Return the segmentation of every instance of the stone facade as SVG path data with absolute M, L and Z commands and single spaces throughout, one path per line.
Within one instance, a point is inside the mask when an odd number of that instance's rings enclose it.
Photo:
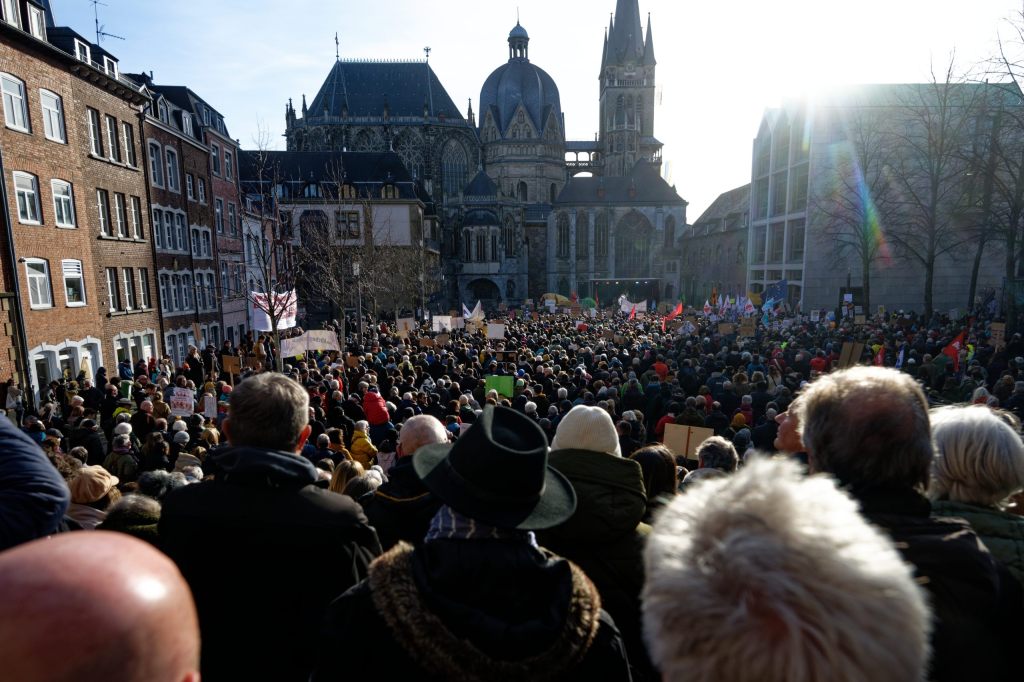
M 723 294 L 730 297 L 746 296 L 745 284 L 747 263 L 746 253 L 749 227 L 749 201 L 750 185 L 745 185 L 720 195 L 704 213 L 683 233 L 679 262 L 681 285 L 680 293 L 688 304 L 698 307 L 716 294 Z

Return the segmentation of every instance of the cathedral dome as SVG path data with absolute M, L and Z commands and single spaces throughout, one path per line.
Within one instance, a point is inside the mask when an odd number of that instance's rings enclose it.
M 490 74 L 482 88 L 480 98 L 480 121 L 482 125 L 486 117 L 486 112 L 491 111 L 500 132 L 503 136 L 521 103 L 538 133 L 543 131 L 549 115 L 553 113 L 560 126 L 561 114 L 559 92 L 554 80 L 542 69 L 529 62 L 527 48 L 529 39 L 525 29 L 517 23 L 509 36 L 510 60 Z

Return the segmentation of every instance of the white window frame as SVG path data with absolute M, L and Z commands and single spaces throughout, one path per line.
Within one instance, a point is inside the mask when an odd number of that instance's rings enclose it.
M 28 287 L 30 306 L 31 309 L 49 309 L 53 308 L 53 297 L 50 279 L 48 262 L 46 260 L 37 258 L 27 258 L 25 261 L 25 268 Z M 33 302 L 32 279 L 41 280 L 41 284 L 45 286 L 45 292 L 48 299 L 46 302 L 38 301 Z M 43 273 L 34 272 L 30 272 L 29 267 L 35 265 L 42 265 Z M 42 285 L 37 284 L 37 288 Z M 42 293 L 41 288 L 38 292 Z
M 198 176 L 197 181 L 197 189 L 198 199 L 200 203 L 205 205 L 207 203 L 206 196 L 206 187 L 204 178 Z
M 107 288 L 108 302 L 108 312 L 114 312 L 119 310 L 120 302 L 119 294 L 118 273 L 117 268 L 111 268 L 105 268 L 105 279 Z
M 152 229 L 153 238 L 157 249 L 164 249 L 163 224 L 163 215 L 161 210 L 157 208 L 153 208 Z
M 29 225 L 42 225 L 42 215 L 39 197 L 40 190 L 37 176 L 21 171 L 14 171 L 13 175 L 19 223 Z M 28 181 L 32 187 L 27 190 L 18 186 L 19 180 Z M 23 215 L 23 204 L 26 209 Z
M 62 98 L 57 93 L 44 89 L 40 89 L 40 103 L 43 115 L 44 135 L 48 140 L 60 143 L 66 143 L 66 136 Z
M 116 226 L 116 231 L 115 235 L 119 238 L 126 238 L 130 237 L 128 222 L 126 196 L 122 193 L 115 192 L 113 204 L 114 210 L 114 223 Z
M 151 140 L 147 142 L 147 153 L 149 161 L 151 180 L 152 184 L 157 187 L 164 188 L 164 162 L 163 149 L 158 142 Z
M 166 162 L 166 169 L 167 189 L 174 192 L 180 193 L 180 181 L 178 165 L 178 156 L 176 150 L 169 147 L 165 148 Z
M 21 29 L 21 19 L 19 9 L 20 2 L 17 0 L 3 0 L 0 4 L 3 11 L 3 20 L 7 23 Z
M 60 228 L 75 228 L 77 227 L 73 188 L 72 184 L 66 181 L 58 179 L 51 179 L 51 190 L 54 207 L 54 215 L 55 225 Z
M 127 165 L 134 168 L 137 167 L 137 161 L 136 152 L 134 144 L 134 129 L 130 122 L 122 122 L 122 134 L 124 149 L 124 160 Z
M 65 259 L 61 261 L 65 300 L 67 307 L 83 307 L 87 305 L 87 292 L 83 266 L 82 261 L 75 259 Z M 82 301 L 71 301 L 68 295 L 68 281 L 76 279 L 79 281 Z
M 116 118 L 107 114 L 104 118 L 104 126 L 106 135 L 108 156 L 109 160 L 113 161 L 117 163 L 122 163 L 120 141 L 118 135 L 118 122 Z
M 97 207 L 99 218 L 100 234 L 106 236 L 113 236 L 112 225 L 112 215 L 110 209 L 110 202 L 109 193 L 102 188 L 98 188 L 96 193 L 97 199 Z
M 25 83 L 20 79 L 8 73 L 0 73 L 0 90 L 2 90 L 4 115 L 6 126 L 13 130 L 27 133 L 31 132 L 27 98 L 27 89 Z
M 189 113 L 182 111 L 182 128 L 184 133 L 190 136 L 194 136 L 192 121 L 191 117 Z
M 132 227 L 131 234 L 132 238 L 142 240 L 144 237 L 143 221 L 141 207 L 141 198 L 133 195 L 130 198 L 130 210 L 132 221 Z
M 212 159 L 212 171 L 214 175 L 221 176 L 221 170 L 220 147 L 215 142 L 212 146 L 211 161 Z
M 236 206 L 233 202 L 228 202 L 228 223 L 229 231 L 232 236 L 237 235 L 237 211 Z
M 169 110 L 167 105 L 165 101 L 161 99 L 158 103 L 158 117 L 160 121 L 166 124 L 169 124 Z
M 233 154 L 225 148 L 224 153 L 224 170 L 225 176 L 227 180 L 233 180 Z
M 100 112 L 90 106 L 87 110 L 87 116 L 90 140 L 90 153 L 94 156 L 102 158 L 104 156 L 103 147 L 103 137 L 102 122 Z
M 186 173 L 186 189 L 187 199 L 191 201 L 195 201 L 194 183 L 194 176 L 190 173 Z
M 189 253 L 189 248 L 188 240 L 189 238 L 185 215 L 181 213 L 175 214 L 176 238 L 176 247 L 178 251 Z
M 103 71 L 115 79 L 119 77 L 118 65 L 116 61 L 107 56 L 103 56 Z
M 138 268 L 138 283 L 137 298 L 140 309 L 145 310 L 151 308 L 151 299 L 148 275 L 148 268 Z
M 122 302 L 123 310 L 128 311 L 135 310 L 136 302 L 135 279 L 133 268 L 126 267 L 121 269 L 122 293 Z
M 162 272 L 158 274 L 158 281 L 161 309 L 164 312 L 172 312 L 171 302 L 172 304 L 171 283 L 171 274 Z
M 219 197 L 215 199 L 215 223 L 216 231 L 219 235 L 224 233 L 224 201 Z
M 30 4 L 28 6 L 29 33 L 39 40 L 46 41 L 47 38 L 46 29 L 45 15 L 42 9 Z
M 81 61 L 91 64 L 91 47 L 83 41 L 76 38 L 74 39 L 75 57 Z

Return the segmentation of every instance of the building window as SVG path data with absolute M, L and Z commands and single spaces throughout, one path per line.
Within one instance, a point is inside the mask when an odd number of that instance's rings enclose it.
M 804 254 L 805 230 L 805 224 L 804 220 L 789 221 L 789 229 L 788 250 L 789 252 L 788 261 L 802 261 Z
M 30 258 L 25 261 L 31 309 L 52 308 L 52 298 L 47 261 L 40 259 Z
M 200 203 L 205 204 L 206 202 L 206 193 L 205 180 L 202 178 L 197 178 L 197 188 L 198 198 Z
M 167 147 L 166 151 L 167 179 L 167 188 L 172 191 L 180 192 L 180 185 L 177 156 L 176 151 Z
M 131 203 L 132 234 L 135 239 L 143 239 L 144 237 L 143 220 L 141 214 L 141 198 L 136 196 L 131 196 Z
M 569 255 L 570 244 L 569 239 L 569 223 L 568 218 L 564 213 L 558 215 L 557 224 L 557 236 L 556 240 L 557 250 L 556 255 L 561 258 L 567 258 Z
M 216 298 L 217 294 L 216 287 L 216 282 L 213 273 L 206 273 L 206 280 L 209 299 L 209 306 L 211 310 L 216 310 L 217 306 L 217 302 Z
M 190 136 L 194 136 L 191 116 L 187 112 L 182 112 L 182 127 L 184 133 Z
M 190 173 L 186 173 L 186 192 L 188 200 L 194 201 L 194 176 Z
M 19 221 L 24 224 L 30 224 L 37 225 L 41 223 L 41 210 L 39 200 L 38 182 L 36 176 L 26 173 L 17 171 L 13 173 Z
M 74 41 L 76 59 L 87 63 L 91 63 L 91 50 L 88 44 L 76 38 Z
M 70 183 L 60 180 L 52 180 L 51 185 L 54 207 L 55 224 L 59 227 L 74 228 L 76 224 L 72 187 Z
M 169 124 L 169 111 L 166 102 L 161 99 L 158 104 L 158 114 L 159 120 L 165 124 Z
M 147 309 L 151 307 L 151 301 L 148 274 L 148 268 L 139 268 L 138 271 L 139 287 L 138 291 L 139 295 L 139 304 L 142 309 Z
M 135 285 L 134 274 L 132 268 L 122 268 L 122 280 L 124 297 L 123 300 L 125 310 L 134 310 L 136 306 L 135 295 Z
M 70 307 L 80 307 L 86 305 L 86 295 L 82 264 L 80 260 L 63 260 L 62 263 L 64 286 L 67 304 Z
M 226 261 L 222 261 L 220 268 L 220 283 L 223 296 L 228 296 L 230 288 L 230 284 L 228 264 Z
M 124 238 L 129 238 L 129 230 L 127 222 L 127 215 L 125 195 L 121 193 L 114 193 L 114 212 L 117 232 L 117 236 Z
M 212 164 L 212 170 L 214 174 L 219 176 L 221 173 L 221 169 L 220 148 L 217 144 L 213 144 L 211 156 Z
M 64 121 L 64 115 L 61 96 L 47 90 L 40 90 L 40 99 L 43 116 L 44 134 L 47 139 L 62 143 L 66 142 L 66 137 Z
M 151 177 L 152 184 L 162 188 L 164 184 L 163 177 L 163 169 L 161 149 L 160 145 L 155 142 L 150 142 L 148 146 Z
M 223 200 L 219 198 L 215 198 L 215 225 L 217 233 L 222 234 L 224 231 L 224 207 Z
M 224 155 L 224 167 L 225 177 L 229 180 L 233 180 L 233 156 L 231 152 L 225 150 Z
M 110 213 L 109 196 L 107 191 L 102 189 L 97 189 L 97 203 L 99 218 L 100 229 L 101 235 L 111 235 L 111 220 Z
M 793 212 L 805 210 L 807 206 L 808 184 L 808 164 L 805 163 L 795 167 L 791 170 L 790 205 L 790 211 Z
M 131 124 L 126 122 L 122 124 L 124 151 L 124 157 L 126 164 L 132 167 L 136 167 L 137 163 L 136 153 L 135 149 L 133 128 Z
M 164 240 L 162 220 L 162 212 L 158 209 L 153 209 L 152 221 L 153 223 L 153 234 L 157 249 L 164 248 Z
M 467 263 L 472 261 L 472 234 L 468 231 L 464 233 L 464 259 Z
M 159 277 L 161 305 L 161 310 L 168 313 L 171 309 L 172 295 L 171 279 L 169 274 L 160 274 Z
M 211 234 L 207 231 L 203 231 L 201 234 L 202 252 L 203 256 L 207 258 L 212 257 L 212 241 Z
M 237 235 L 237 212 L 235 204 L 228 202 L 228 225 L 230 234 L 233 236 Z
M 476 235 L 476 246 L 475 244 L 476 252 L 476 261 L 481 262 L 487 262 L 486 243 L 486 238 L 484 234 L 479 231 Z
M 2 0 L 3 20 L 7 23 L 16 27 L 21 28 L 21 23 L 19 9 L 19 4 L 18 0 Z
M 109 57 L 105 56 L 103 58 L 103 69 L 105 73 L 115 79 L 118 79 L 118 71 L 117 62 Z
M 519 201 L 526 202 L 528 201 L 528 187 L 527 183 L 522 181 L 518 183 L 517 192 L 517 197 Z
M 95 156 L 102 157 L 103 153 L 102 135 L 100 121 L 100 115 L 98 111 L 88 107 L 88 123 L 90 139 L 90 153 Z
M 188 232 L 186 224 L 186 219 L 184 215 L 179 213 L 180 214 L 175 214 L 175 220 L 177 227 L 177 249 L 184 252 L 188 250 Z
M 26 92 L 24 83 L 18 79 L 3 72 L 0 76 L 0 89 L 2 89 L 5 120 L 7 127 L 23 132 L 30 132 L 26 98 Z
M 108 302 L 108 311 L 113 312 L 120 309 L 119 290 L 118 283 L 117 268 L 105 268 Z
M 784 253 L 783 249 L 784 245 L 784 223 L 772 223 L 770 230 L 770 236 L 768 261 L 773 263 L 778 262 L 782 262 Z
M 186 274 L 181 276 L 181 298 L 184 310 L 190 310 L 193 308 L 192 299 L 192 275 Z
M 606 214 L 602 213 L 597 216 L 595 223 L 595 257 L 600 258 L 606 258 L 608 254 L 608 219 Z
M 514 227 L 511 222 L 507 222 L 503 230 L 503 238 L 505 254 L 506 258 L 514 257 L 515 251 Z
M 105 120 L 107 140 L 107 147 L 110 161 L 121 163 L 121 148 L 118 136 L 118 123 L 117 119 L 111 116 L 106 116 Z
M 674 248 L 675 244 L 675 235 L 676 229 L 675 218 L 670 215 L 665 217 L 663 229 L 664 233 L 664 244 L 665 248 Z

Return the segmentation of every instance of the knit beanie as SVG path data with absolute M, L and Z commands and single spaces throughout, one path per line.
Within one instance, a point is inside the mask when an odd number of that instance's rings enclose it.
M 621 457 L 621 451 L 617 431 L 607 411 L 599 407 L 579 405 L 570 410 L 559 423 L 551 445 L 552 450 L 567 449 L 579 449 L 605 453 Z

